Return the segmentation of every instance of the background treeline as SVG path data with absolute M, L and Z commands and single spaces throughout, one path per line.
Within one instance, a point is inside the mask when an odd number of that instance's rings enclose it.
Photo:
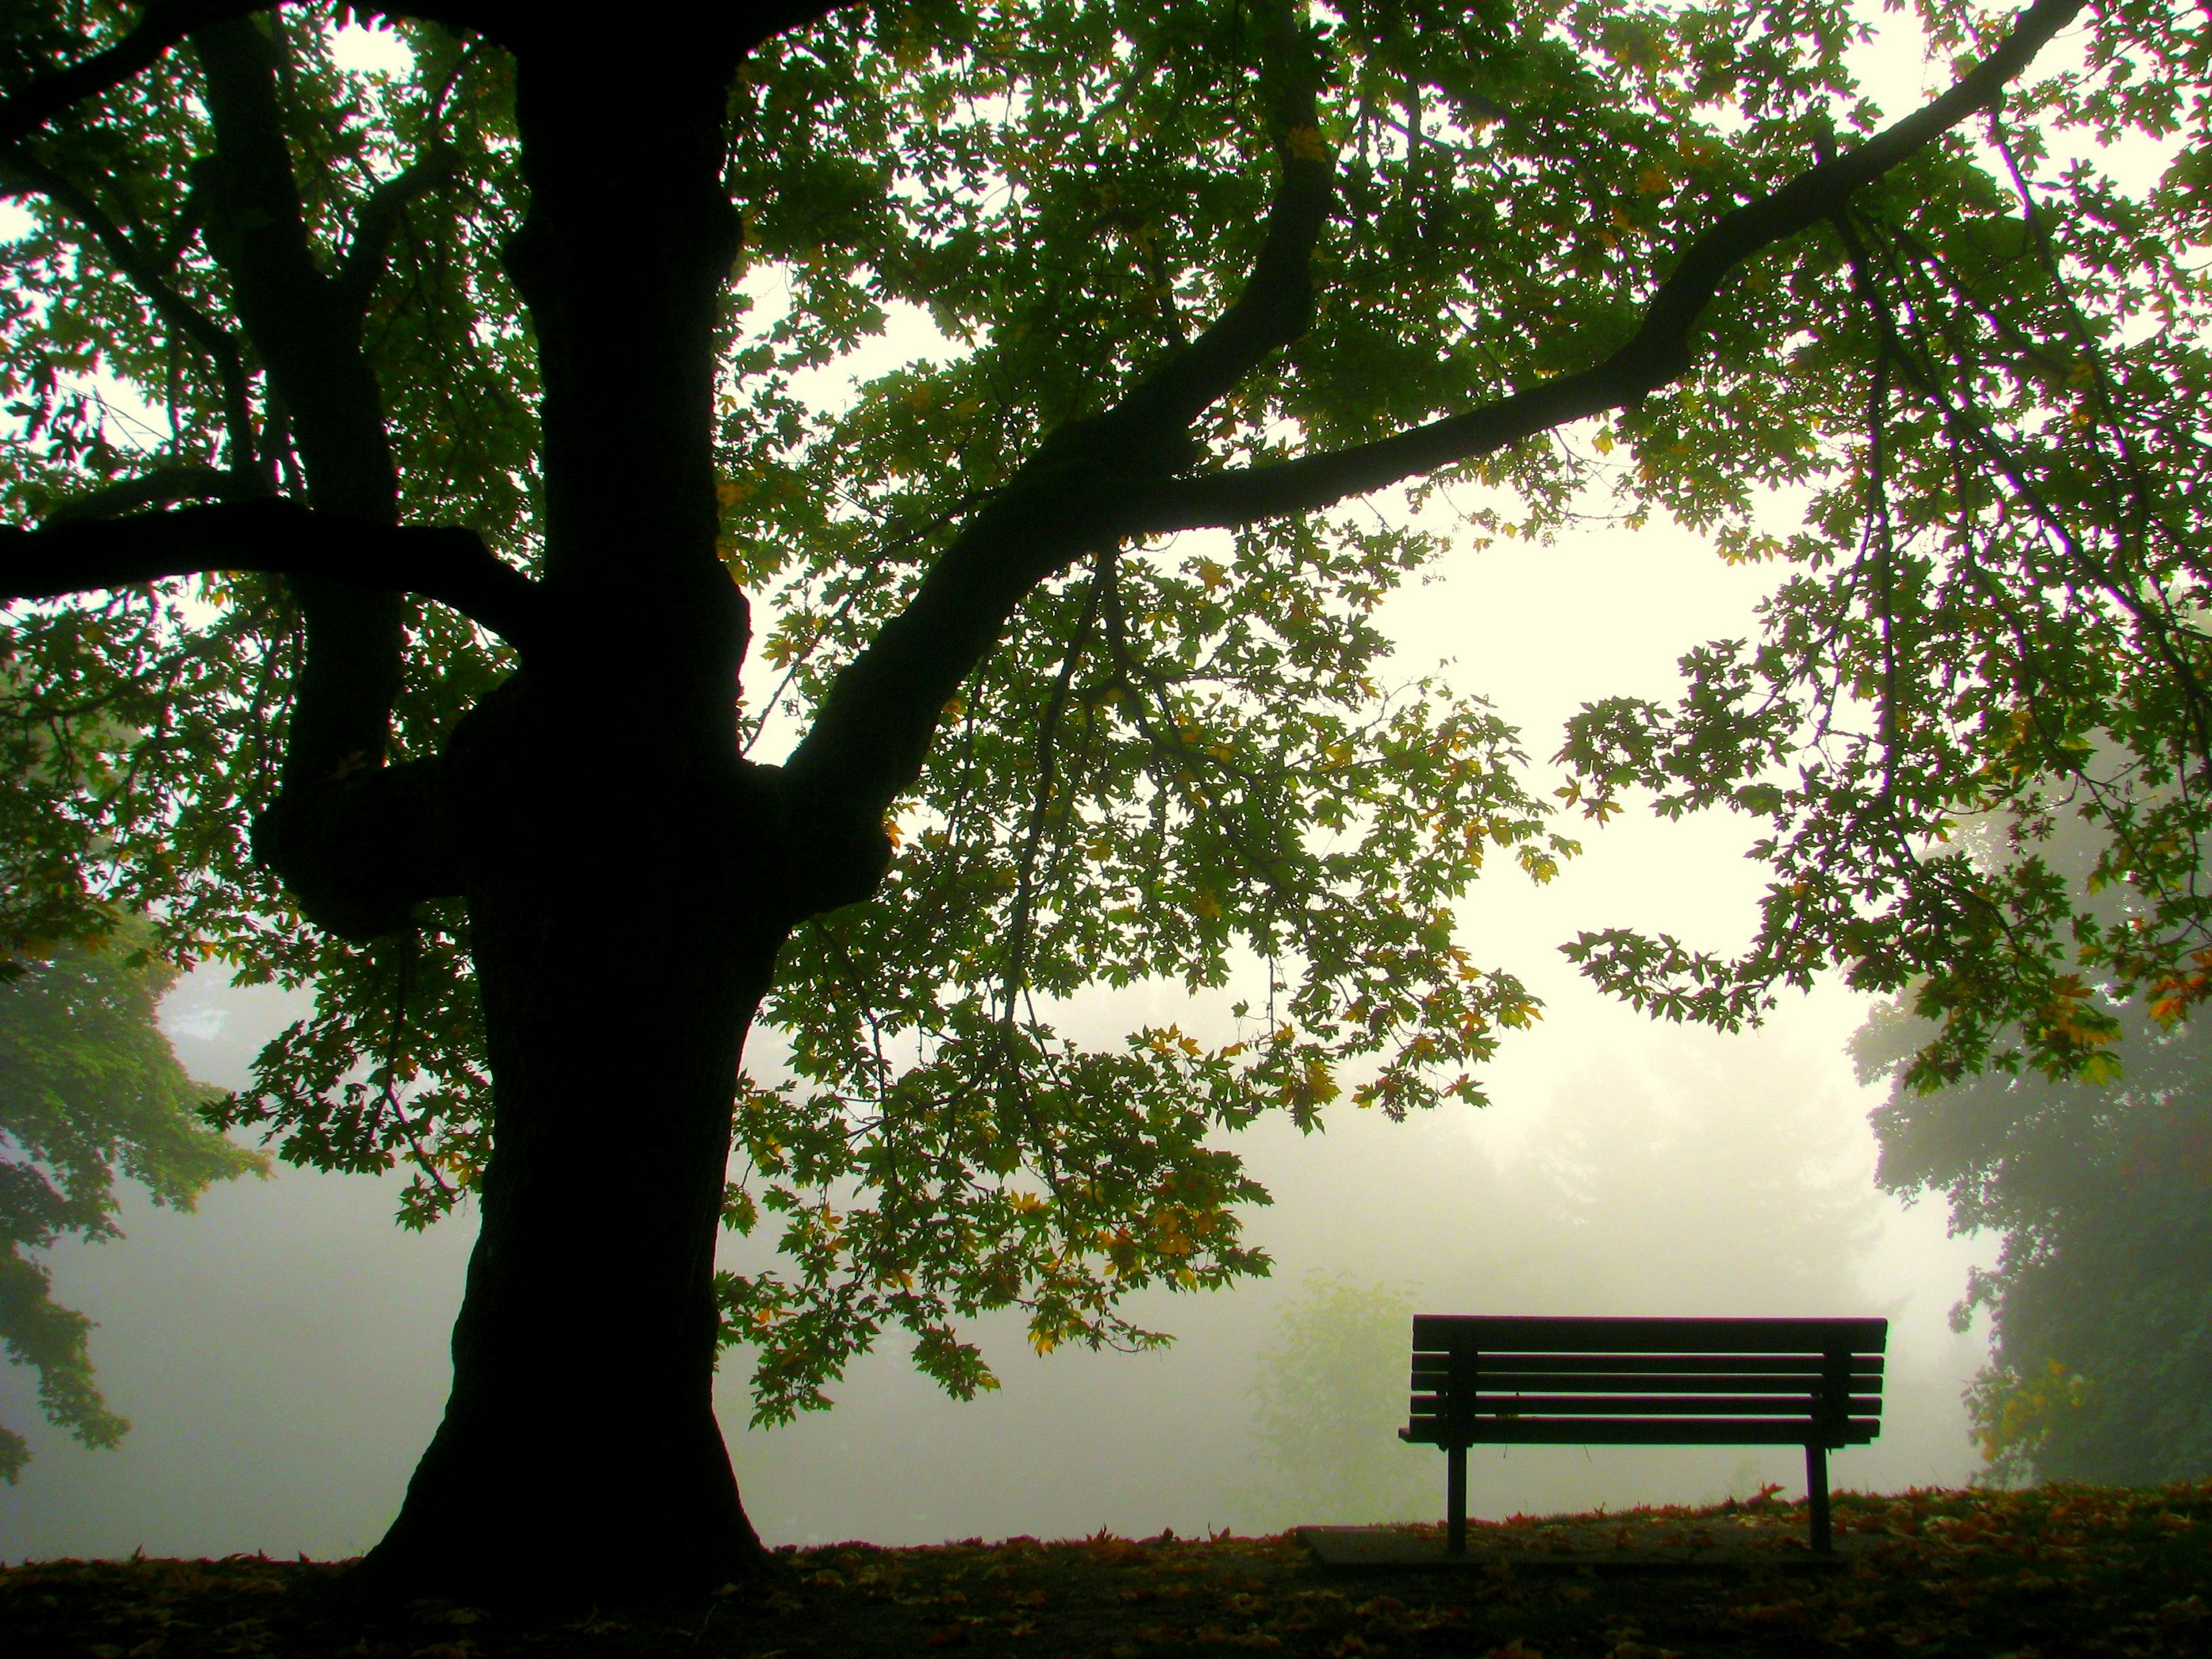
M 1879 1182 L 1900 1195 L 1941 1192 L 1948 1200 L 1954 1227 L 2000 1234 L 2003 1244 L 1995 1267 L 1975 1274 L 1954 1317 L 1961 1323 L 1986 1309 L 1992 1328 L 1991 1358 L 1967 1401 L 1973 1426 L 1997 1474 L 2010 1479 L 2142 1484 L 2212 1474 L 2212 1040 L 2199 1024 L 2166 1033 L 2131 1006 L 2118 1079 L 2103 1085 L 1990 1075 L 1927 1096 L 1898 1084 L 1875 1120 L 1882 1150 Z M 1865 1053 L 1878 1055 L 1887 1020 L 1869 1025 Z

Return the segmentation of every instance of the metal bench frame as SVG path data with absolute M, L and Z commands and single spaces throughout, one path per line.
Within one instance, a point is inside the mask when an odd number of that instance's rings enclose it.
M 1805 1449 L 1813 1550 L 1833 1552 L 1826 1474 L 1826 1451 L 1870 1442 L 1879 1434 L 1886 1319 L 1626 1318 L 1417 1316 L 1413 1322 L 1412 1402 L 1403 1441 L 1438 1445 L 1447 1452 L 1448 1553 L 1463 1555 L 1466 1547 L 1466 1451 L 1471 1444 L 1802 1444 Z

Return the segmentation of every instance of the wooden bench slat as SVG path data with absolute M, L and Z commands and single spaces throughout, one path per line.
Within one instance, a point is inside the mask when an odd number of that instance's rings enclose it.
M 1808 1421 L 1819 1419 L 1831 1404 L 1823 1395 L 1800 1394 L 1794 1396 L 1746 1395 L 1483 1395 L 1448 1402 L 1439 1395 L 1414 1395 L 1412 1411 L 1419 1416 L 1425 1407 L 1440 1413 L 1455 1407 L 1461 1415 L 1480 1419 L 1549 1416 L 1578 1413 L 1598 1416 L 1627 1413 L 1725 1417 L 1796 1415 Z M 1879 1414 L 1879 1396 L 1848 1395 L 1844 1414 L 1870 1417 Z
M 1788 1375 L 1826 1375 L 1830 1361 L 1820 1354 L 1762 1355 L 1546 1353 L 1496 1353 L 1485 1351 L 1474 1356 L 1416 1352 L 1412 1360 L 1413 1376 L 1443 1375 L 1472 1364 L 1483 1374 L 1577 1371 L 1662 1374 L 1676 1371 Z M 1847 1372 L 1853 1376 L 1881 1376 L 1886 1360 L 1880 1355 L 1853 1354 L 1848 1360 Z
M 1708 1389 L 1692 1394 L 1612 1394 L 1603 1389 L 1556 1389 L 1547 1395 L 1520 1389 L 1507 1395 L 1494 1389 L 1421 1389 L 1413 1394 L 1413 1411 L 1442 1411 L 1448 1404 L 1484 1417 L 1516 1413 L 1525 1417 L 1547 1411 L 1750 1411 L 1770 1419 L 1794 1411 L 1808 1417 L 1836 1408 L 1836 1401 L 1857 1416 L 1881 1416 L 1881 1394 L 1836 1394 L 1798 1389 L 1787 1394 L 1727 1394 Z
M 1886 1350 L 1887 1320 L 1879 1318 L 1634 1318 L 1425 1315 L 1413 1316 L 1413 1346 L 1419 1351 L 1509 1349 L 1526 1352 L 1779 1352 L 1818 1353 L 1834 1349 L 1875 1353 Z
M 1458 1441 L 1471 1444 L 1733 1444 L 1802 1445 L 1813 1439 L 1807 1419 L 1720 1419 L 1687 1421 L 1647 1418 L 1590 1419 L 1562 1421 L 1492 1419 L 1455 1429 L 1438 1419 L 1426 1425 L 1418 1419 L 1400 1434 L 1411 1443 L 1447 1444 Z M 1868 1443 L 1880 1435 L 1879 1421 L 1853 1418 L 1820 1435 L 1817 1442 L 1831 1447 Z
M 1710 1372 L 1564 1371 L 1501 1371 L 1485 1366 L 1477 1370 L 1416 1368 L 1410 1381 L 1414 1390 L 1436 1389 L 1449 1385 L 1486 1392 L 1531 1392 L 1803 1393 L 1825 1384 L 1828 1377 L 1818 1371 L 1779 1374 Z M 1879 1375 L 1844 1373 L 1842 1379 L 1849 1388 L 1872 1390 L 1881 1385 Z

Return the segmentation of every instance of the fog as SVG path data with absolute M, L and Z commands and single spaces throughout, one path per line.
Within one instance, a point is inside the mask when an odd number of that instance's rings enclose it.
M 1881 1438 L 1832 1458 L 1839 1488 L 1962 1483 L 1979 1467 L 1959 1397 L 1985 1345 L 1948 1330 L 1946 1311 L 1994 1242 L 1948 1240 L 1940 1210 L 1905 1210 L 1872 1188 L 1871 1092 L 1856 1085 L 1842 1048 L 1864 1004 L 1834 987 L 1787 1003 L 1763 1030 L 1732 1037 L 1652 1024 L 1583 987 L 1556 952 L 1577 928 L 1613 922 L 1666 928 L 1711 949 L 1747 937 L 1759 871 L 1741 858 L 1750 826 L 1726 820 L 1668 825 L 1631 819 L 1584 836 L 1590 851 L 1546 890 L 1501 869 L 1464 907 L 1475 957 L 1518 970 L 1548 1005 L 1536 1029 L 1512 1035 L 1487 1077 L 1494 1103 L 1394 1125 L 1345 1108 L 1312 1138 L 1271 1123 L 1237 1142 L 1277 1201 L 1250 1221 L 1279 1263 L 1273 1278 L 1221 1294 L 1147 1297 L 1137 1317 L 1179 1338 L 1161 1354 L 1030 1353 L 1011 1321 L 980 1328 L 1004 1389 L 970 1405 L 945 1401 L 890 1346 L 853 1370 L 830 1412 L 770 1432 L 749 1431 L 738 1354 L 719 1395 L 749 1513 L 771 1543 L 1260 1528 L 1361 1517 L 1297 1512 L 1254 1452 L 1252 1382 L 1284 1304 L 1316 1270 L 1403 1292 L 1421 1310 L 1449 1312 L 1885 1314 L 1892 1322 L 1889 1399 Z M 123 1241 L 55 1252 L 56 1296 L 100 1321 L 93 1351 L 109 1401 L 135 1425 L 119 1451 L 84 1450 L 42 1423 L 28 1372 L 0 1368 L 0 1413 L 30 1434 L 35 1462 L 0 1497 L 0 1556 L 359 1553 L 380 1535 L 439 1416 L 471 1223 L 466 1215 L 417 1237 L 392 1224 L 395 1182 L 287 1170 L 212 1192 L 192 1216 L 126 1206 Z M 1540 762 L 1579 699 L 1609 693 L 1668 694 L 1675 655 L 1704 637 L 1745 632 L 1771 571 L 1728 568 L 1688 538 L 1659 527 L 1635 534 L 1600 531 L 1456 560 L 1446 580 L 1402 597 L 1389 614 L 1409 674 L 1451 655 L 1455 684 L 1491 695 Z M 1802 1455 L 1793 1449 L 1514 1449 L 1472 1459 L 1471 1503 L 1479 1515 L 1716 1498 L 1770 1480 L 1802 1492 Z M 205 971 L 182 984 L 163 1017 L 186 1066 L 211 1084 L 238 1086 L 258 1043 L 289 1018 L 281 993 L 234 991 Z M 1223 1013 L 1160 989 L 1078 1003 L 1069 1022 L 1094 1042 L 1170 1018 L 1204 1033 Z M 1443 1459 L 1390 1437 L 1405 1402 L 1395 1387 L 1376 1402 L 1374 1456 L 1395 1462 L 1412 1513 L 1440 1512 Z M 591 1456 L 591 1424 L 547 1457 Z
M 1865 1489 L 1964 1481 L 1977 1466 L 1958 1396 L 1983 1347 L 1945 1327 L 1968 1261 L 1930 1212 L 1905 1212 L 1872 1192 L 1863 1098 L 1836 1054 L 1852 1018 L 1842 999 L 1820 999 L 1749 1041 L 1659 1032 L 1599 1009 L 1553 1026 L 1558 1073 L 1488 1113 L 1394 1125 L 1349 1115 L 1312 1139 L 1271 1127 L 1241 1143 L 1278 1200 L 1254 1224 L 1279 1260 L 1274 1279 L 1222 1295 L 1151 1297 L 1139 1316 L 1182 1339 L 1164 1355 L 1030 1354 L 1012 1323 L 984 1330 L 1004 1390 L 967 1406 L 946 1401 L 889 1350 L 856 1367 L 832 1412 L 769 1433 L 748 1432 L 739 1375 L 724 1379 L 723 1416 L 753 1520 L 771 1541 L 933 1541 L 951 1536 L 1249 1529 L 1353 1516 L 1281 1513 L 1252 1454 L 1249 1386 L 1279 1307 L 1316 1268 L 1407 1289 L 1424 1310 L 1486 1312 L 1883 1313 L 1893 1320 L 1888 1411 L 1881 1440 L 1833 1456 L 1835 1483 Z M 391 1225 L 392 1183 L 284 1170 L 274 1180 L 216 1191 L 193 1218 L 133 1207 L 124 1242 L 62 1254 L 57 1293 L 102 1322 L 94 1348 L 108 1395 L 135 1423 L 119 1452 L 86 1451 L 40 1424 L 22 1486 L 0 1493 L 0 1548 L 9 1559 L 62 1554 L 356 1553 L 387 1522 L 443 1399 L 445 1329 L 457 1304 L 470 1229 L 464 1219 L 416 1238 Z M 1471 1492 L 1477 1514 L 1701 1498 L 1802 1479 L 1794 1449 L 1517 1449 L 1474 1458 Z M 1442 1457 L 1394 1443 L 1381 1421 L 1375 1449 L 1441 1501 Z M 21 1370 L 4 1373 L 8 1421 L 31 1423 L 31 1389 Z M 589 1425 L 548 1456 L 589 1455 Z M 1378 1420 L 1403 1411 L 1402 1395 L 1378 1401 Z

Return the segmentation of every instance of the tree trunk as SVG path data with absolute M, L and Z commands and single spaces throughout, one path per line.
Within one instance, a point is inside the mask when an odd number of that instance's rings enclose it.
M 744 1512 L 711 1402 L 717 1324 L 711 1284 L 742 1033 L 768 982 L 782 927 L 746 896 L 775 890 L 760 857 L 731 826 L 751 819 L 734 764 L 717 788 L 630 769 L 617 750 L 581 766 L 553 698 L 517 685 L 471 719 L 447 758 L 495 1083 L 494 1156 L 481 1193 L 481 1228 L 453 1342 L 454 1383 L 445 1420 L 411 1482 L 400 1517 L 367 1564 L 373 1579 L 466 1595 L 709 1589 L 757 1566 L 762 1550 Z
M 461 869 L 495 1084 L 492 1156 L 453 1352 L 454 1391 L 395 1525 L 367 1563 L 372 1579 L 464 1593 L 708 1590 L 761 1560 L 712 1408 L 716 1325 L 712 1279 L 742 1035 L 768 984 L 784 930 L 777 815 L 767 776 L 738 758 L 736 682 L 746 641 L 745 604 L 717 557 L 713 434 L 715 317 L 737 245 L 738 218 L 720 185 L 726 82 L 735 50 L 684 54 L 657 32 L 629 49 L 591 30 L 517 50 L 518 115 L 532 205 L 507 261 L 532 313 L 545 391 L 546 592 L 559 617 L 556 640 L 463 721 L 441 759 L 446 822 Z

